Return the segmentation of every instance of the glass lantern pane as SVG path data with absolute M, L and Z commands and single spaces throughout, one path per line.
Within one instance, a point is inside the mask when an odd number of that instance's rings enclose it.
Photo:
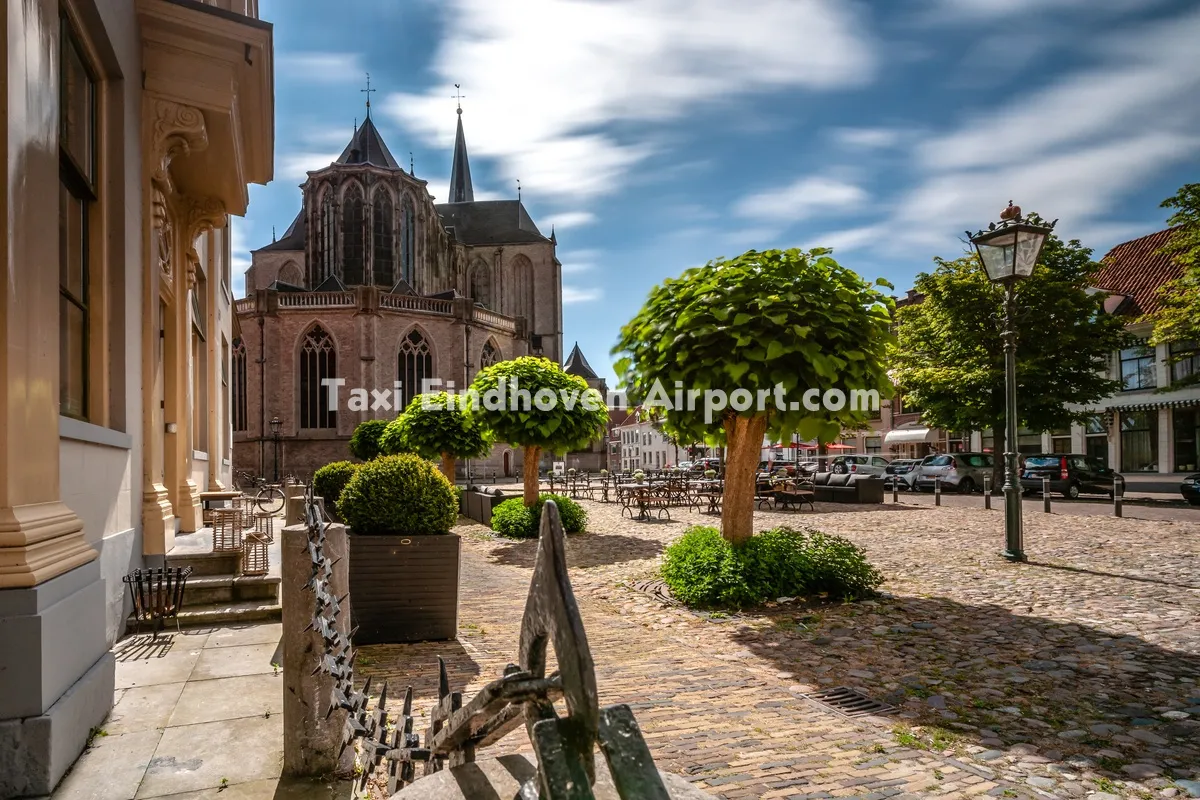
M 1015 271 L 1018 276 L 1027 277 L 1032 273 L 1044 239 L 1044 234 L 1026 231 L 1019 233 L 1016 249 L 1016 256 Z
M 1009 245 L 999 245 L 990 243 L 976 245 L 989 278 L 993 282 L 1003 280 L 1012 276 L 1013 254 L 1013 247 Z

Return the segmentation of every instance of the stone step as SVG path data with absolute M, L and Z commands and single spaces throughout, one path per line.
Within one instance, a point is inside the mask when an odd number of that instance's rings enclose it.
M 220 603 L 196 606 L 186 606 L 178 613 L 179 623 L 182 627 L 206 625 L 235 624 L 263 621 L 278 621 L 282 619 L 282 606 L 277 602 L 253 600 L 244 602 Z
M 246 601 L 278 603 L 281 578 L 276 576 L 193 575 L 188 579 L 184 596 L 184 607 L 232 603 Z
M 205 552 L 203 553 L 175 554 L 168 554 L 165 559 L 166 566 L 171 568 L 191 566 L 193 570 L 191 579 L 200 576 L 233 576 L 237 574 L 240 564 L 240 552 L 223 553 Z

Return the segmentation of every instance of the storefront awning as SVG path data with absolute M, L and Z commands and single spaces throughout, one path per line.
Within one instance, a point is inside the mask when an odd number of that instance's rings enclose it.
M 932 429 L 918 424 L 910 424 L 899 427 L 885 433 L 883 441 L 885 446 L 922 443 L 936 440 L 936 434 Z

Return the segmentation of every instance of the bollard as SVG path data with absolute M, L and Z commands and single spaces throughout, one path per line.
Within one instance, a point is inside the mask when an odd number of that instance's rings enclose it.
M 984 506 L 986 510 L 991 510 L 990 475 L 983 475 L 983 486 Z
M 1044 513 L 1051 513 L 1051 504 L 1049 484 L 1050 480 L 1049 477 L 1042 477 L 1042 484 L 1043 506 Z
M 892 485 L 892 503 L 898 503 L 898 494 L 899 476 L 893 476 Z
M 935 506 L 941 506 L 941 480 L 940 476 L 935 476 L 934 481 L 934 486 Z
M 1124 478 L 1118 475 L 1114 477 L 1113 491 L 1114 509 L 1114 516 L 1119 517 L 1123 517 L 1123 508 L 1122 508 L 1124 488 Z

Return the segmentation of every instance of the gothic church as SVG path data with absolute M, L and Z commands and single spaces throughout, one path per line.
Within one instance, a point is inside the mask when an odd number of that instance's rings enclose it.
M 436 202 L 423 181 L 397 163 L 368 114 L 339 158 L 327 167 L 309 173 L 302 186 L 303 206 L 283 237 L 253 252 L 246 278 L 247 297 L 236 302 L 238 330 L 232 363 L 234 467 L 271 478 L 275 472 L 305 477 L 325 463 L 346 458 L 348 439 L 358 423 L 369 418 L 394 418 L 396 410 L 352 411 L 346 406 L 351 388 L 391 390 L 398 380 L 405 405 L 429 377 L 464 389 L 482 367 L 513 357 L 536 353 L 563 362 L 561 270 L 554 233 L 543 235 L 519 200 L 475 201 L 460 106 L 447 202 Z M 489 459 L 472 465 L 478 475 L 520 475 L 521 449 L 499 444 Z M 323 379 L 345 379 L 337 407 L 331 405 Z

